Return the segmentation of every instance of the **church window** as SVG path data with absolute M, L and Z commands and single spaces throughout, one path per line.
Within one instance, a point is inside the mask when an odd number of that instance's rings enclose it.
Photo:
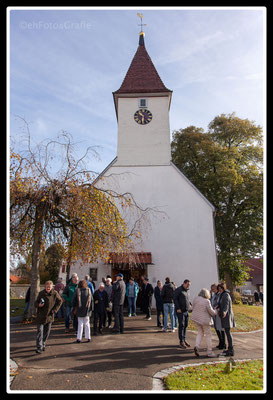
M 147 99 L 145 98 L 140 98 L 139 101 L 139 107 L 142 108 L 148 107 L 147 103 Z
M 92 279 L 92 280 L 97 281 L 97 268 L 90 268 L 89 275 Z

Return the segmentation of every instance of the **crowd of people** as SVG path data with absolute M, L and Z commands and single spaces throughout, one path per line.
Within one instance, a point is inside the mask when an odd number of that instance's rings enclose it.
M 156 317 L 157 327 L 161 328 L 162 333 L 167 333 L 169 328 L 172 333 L 178 328 L 179 346 L 183 349 L 191 347 L 186 338 L 189 319 L 189 313 L 191 313 L 191 319 L 196 326 L 197 332 L 196 341 L 193 350 L 196 356 L 199 357 L 200 346 L 203 336 L 206 340 L 208 357 L 216 357 L 212 350 L 211 326 L 213 326 L 219 339 L 218 349 L 223 350 L 222 355 L 227 356 L 234 356 L 234 351 L 231 330 L 235 325 L 231 298 L 228 291 L 223 283 L 212 284 L 210 290 L 203 288 L 195 298 L 191 304 L 189 296 L 190 280 L 185 279 L 181 286 L 176 287 L 175 283 L 171 281 L 170 277 L 166 277 L 164 285 L 159 279 L 155 288 L 146 276 L 141 277 L 142 282 L 139 286 L 132 276 L 126 285 L 122 273 L 115 274 L 116 279 L 113 283 L 110 276 L 103 278 L 97 289 L 91 278 L 87 274 L 84 280 L 79 280 L 78 274 L 74 273 L 65 287 L 60 277 L 54 287 L 53 281 L 47 281 L 44 289 L 39 293 L 35 303 L 37 310 L 37 320 L 36 353 L 42 353 L 45 349 L 46 344 L 54 318 L 64 318 L 65 326 L 65 333 L 69 333 L 71 323 L 77 335 L 76 343 L 81 343 L 83 335 L 89 343 L 91 339 L 91 329 L 90 322 L 93 314 L 93 335 L 103 334 L 104 327 L 112 328 L 112 334 L 124 334 L 124 305 L 126 297 L 128 304 L 128 317 L 135 317 L 137 312 L 136 303 L 139 295 L 141 299 L 141 312 L 146 314 L 145 319 L 152 320 L 152 298 L 155 297 L 156 307 Z

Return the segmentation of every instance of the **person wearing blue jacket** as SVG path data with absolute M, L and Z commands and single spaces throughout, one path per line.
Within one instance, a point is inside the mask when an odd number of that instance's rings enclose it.
M 90 276 L 88 275 L 86 275 L 85 278 L 86 282 L 87 280 L 88 287 L 91 291 L 92 297 L 94 294 L 94 290 L 95 292 L 94 287 L 93 283 L 90 281 Z
M 136 302 L 139 290 L 139 286 L 138 286 L 137 282 L 134 281 L 134 278 L 130 278 L 129 283 L 127 283 L 126 288 L 126 295 L 128 299 L 128 317 L 135 316 L 136 316 Z

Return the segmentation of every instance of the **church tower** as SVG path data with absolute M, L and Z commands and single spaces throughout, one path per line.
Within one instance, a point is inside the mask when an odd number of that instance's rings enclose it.
M 134 245 L 134 253 L 111 253 L 107 264 L 102 260 L 86 266 L 85 274 L 98 276 L 94 280 L 98 282 L 109 273 L 113 280 L 118 272 L 122 272 L 125 281 L 132 277 L 140 284 L 142 275 L 148 276 L 151 284 L 155 286 L 158 279 L 163 281 L 167 275 L 179 286 L 186 278 L 192 282 L 191 291 L 192 298 L 204 287 L 210 287 L 211 283 L 219 281 L 215 242 L 214 219 L 214 207 L 171 161 L 169 114 L 172 91 L 164 85 L 145 47 L 144 34 L 141 29 L 138 47 L 125 77 L 119 89 L 113 93 L 118 125 L 118 144 L 117 155 L 96 180 L 96 186 L 119 193 L 131 193 L 138 210 L 126 210 L 117 203 L 121 214 L 128 227 L 128 231 L 137 226 L 139 236 L 132 238 Z M 137 255 L 137 261 L 133 266 L 129 261 Z
M 139 37 L 139 45 L 134 57 L 120 88 L 113 93 L 118 123 L 118 135 L 117 166 L 127 166 L 170 165 L 171 159 L 169 113 L 172 91 L 165 87 L 145 47 L 144 38 L 144 32 L 141 31 Z

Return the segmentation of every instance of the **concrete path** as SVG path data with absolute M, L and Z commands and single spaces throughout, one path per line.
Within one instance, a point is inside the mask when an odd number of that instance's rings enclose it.
M 104 390 L 111 391 L 149 391 L 153 389 L 153 378 L 155 374 L 162 370 L 178 365 L 215 360 L 207 358 L 205 350 L 201 352 L 201 356 L 197 359 L 193 352 L 196 333 L 189 330 L 187 339 L 192 346 L 191 348 L 184 350 L 178 347 L 178 336 L 177 331 L 164 333 L 156 327 L 156 318 L 153 314 L 151 322 L 144 320 L 142 315 L 129 318 L 125 316 L 125 334 L 113 335 L 110 330 L 106 328 L 103 335 L 93 336 L 91 342 L 87 343 L 84 338 L 82 344 L 75 343 L 76 337 L 73 330 L 68 334 L 64 333 L 64 322 L 55 322 L 52 327 L 46 350 L 43 354 L 35 354 L 36 325 L 24 325 L 20 323 L 12 323 L 10 330 L 10 358 L 18 364 L 18 373 L 11 383 L 10 391 L 32 390 L 36 391 L 51 390 L 100 391 Z M 233 333 L 235 352 L 235 359 L 255 359 L 263 357 L 263 331 L 258 331 L 251 333 Z M 217 337 L 213 333 L 213 344 L 215 347 L 218 343 Z M 215 350 L 217 356 L 221 351 Z M 219 357 L 214 359 L 219 362 Z

